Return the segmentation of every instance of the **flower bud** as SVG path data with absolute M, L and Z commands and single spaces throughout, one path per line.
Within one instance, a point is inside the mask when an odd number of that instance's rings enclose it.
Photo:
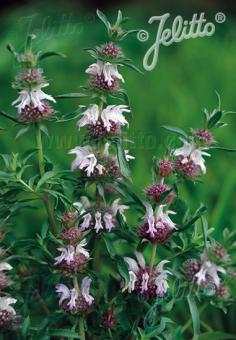
M 102 324 L 104 328 L 109 329 L 113 328 L 115 327 L 117 323 L 114 310 L 111 308 L 107 310 L 103 315 L 103 319 Z
M 173 172 L 174 168 L 173 164 L 171 162 L 164 160 L 160 160 L 158 165 L 159 173 L 160 176 L 166 178 L 171 176 Z

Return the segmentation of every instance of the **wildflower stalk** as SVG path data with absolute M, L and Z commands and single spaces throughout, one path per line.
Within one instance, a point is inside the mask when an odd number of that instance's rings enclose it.
M 157 248 L 157 244 L 153 244 L 152 249 L 151 259 L 150 262 L 149 271 L 152 272 L 156 256 Z
M 45 173 L 45 167 L 43 153 L 42 139 L 40 126 L 37 122 L 35 125 L 36 135 L 36 140 L 38 152 L 38 163 L 40 175 L 42 177 Z M 50 202 L 48 198 L 49 197 L 44 197 L 44 202 L 48 217 L 50 224 L 54 234 L 56 235 L 58 233 L 57 226 L 53 213 L 53 210 Z
M 78 322 L 79 330 L 80 339 L 82 340 L 86 340 L 84 326 L 84 321 L 82 317 L 81 317 Z

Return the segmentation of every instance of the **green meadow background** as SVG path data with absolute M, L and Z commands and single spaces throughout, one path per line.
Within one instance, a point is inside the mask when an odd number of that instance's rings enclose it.
M 136 158 L 132 165 L 133 181 L 134 188 L 139 195 L 151 181 L 150 169 L 153 155 L 162 157 L 162 152 L 169 143 L 177 143 L 177 137 L 162 129 L 161 125 L 172 125 L 186 129 L 199 127 L 203 122 L 202 110 L 206 107 L 210 110 L 217 106 L 216 90 L 221 96 L 223 109 L 236 111 L 236 46 L 235 42 L 236 28 L 236 19 L 226 12 L 227 18 L 225 23 L 216 25 L 216 32 L 212 37 L 187 40 L 168 47 L 161 47 L 158 64 L 154 70 L 140 75 L 129 69 L 122 70 L 125 80 L 124 87 L 129 94 L 133 116 L 130 122 L 129 137 L 134 139 L 135 144 L 130 146 L 130 151 Z M 15 111 L 11 104 L 18 94 L 11 88 L 11 83 L 18 69 L 11 54 L 6 50 L 6 43 L 11 42 L 17 50 L 21 50 L 27 33 L 36 33 L 35 48 L 42 51 L 53 50 L 63 52 L 68 58 L 51 58 L 41 63 L 50 82 L 47 92 L 53 95 L 80 91 L 80 87 L 88 79 L 83 70 L 94 61 L 82 50 L 106 41 L 105 28 L 95 15 L 96 6 L 92 4 L 88 10 L 79 2 L 43 1 L 35 1 L 3 11 L 1 15 L 0 46 L 0 109 L 15 115 Z M 210 226 L 215 228 L 215 237 L 220 241 L 224 228 L 234 229 L 236 222 L 236 198 L 235 194 L 236 184 L 236 154 L 214 151 L 211 158 L 207 159 L 207 174 L 204 178 L 204 184 L 190 185 L 181 189 L 181 193 L 189 203 L 194 211 L 201 201 L 208 206 L 208 218 Z M 155 39 L 157 26 L 147 24 L 150 16 L 171 12 L 170 24 L 176 14 L 181 14 L 189 20 L 194 12 L 205 11 L 208 20 L 213 21 L 216 12 L 221 11 L 220 7 L 213 8 L 208 5 L 190 8 L 180 1 L 180 6 L 158 1 L 148 3 L 121 3 L 104 9 L 107 15 L 115 18 L 117 9 L 121 8 L 125 15 L 131 17 L 126 27 L 149 30 L 150 36 L 146 43 L 139 42 L 135 35 L 122 42 L 123 51 L 141 68 L 144 55 Z M 68 150 L 80 143 L 82 136 L 76 128 L 76 121 L 63 124 L 48 123 L 50 135 L 44 142 L 45 153 L 60 169 L 69 169 L 72 158 L 68 154 Z M 19 128 L 1 118 L 0 123 L 1 149 L 1 153 L 21 153 L 28 149 L 35 147 L 34 135 L 29 133 L 16 141 L 15 136 Z M 17 238 L 35 234 L 35 230 L 39 230 L 45 214 L 42 209 L 34 212 L 25 210 L 20 217 L 15 219 L 12 228 Z M 212 328 L 233 333 L 236 329 L 234 323 L 235 308 L 231 308 L 228 317 L 224 317 L 223 313 L 210 308 L 205 315 L 206 321 L 210 316 Z M 227 127 L 218 131 L 215 136 L 220 145 L 228 147 L 236 147 L 236 114 L 226 117 Z M 57 102 L 55 108 L 62 114 L 69 113 L 85 102 L 81 99 L 70 99 Z M 180 324 L 184 323 L 187 317 L 179 306 L 176 317 Z

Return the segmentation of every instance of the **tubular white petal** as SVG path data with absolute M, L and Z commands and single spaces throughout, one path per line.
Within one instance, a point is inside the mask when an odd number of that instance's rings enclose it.
M 89 228 L 90 226 L 91 221 L 92 219 L 92 215 L 89 213 L 83 216 L 83 221 L 81 225 L 81 229 L 84 230 Z
M 97 234 L 99 231 L 99 230 L 103 229 L 103 227 L 101 219 L 102 216 L 100 212 L 96 212 L 95 215 L 95 226 L 94 228 Z
M 13 267 L 9 264 L 6 262 L 1 262 L 0 265 L 0 271 L 9 270 L 13 269 Z
M 148 290 L 148 287 L 149 275 L 146 271 L 144 274 L 143 272 L 142 278 L 141 289 L 141 293 L 143 293 Z
M 70 290 L 70 299 L 68 303 L 67 302 L 67 306 L 70 308 L 68 309 L 72 311 L 76 309 L 76 303 L 78 296 L 78 291 L 74 288 Z
M 88 304 L 91 305 L 93 303 L 94 299 L 94 297 L 90 295 L 90 294 L 89 290 L 90 291 L 91 280 L 87 275 L 83 280 L 81 286 L 81 291 L 82 295 Z
M 57 284 L 56 287 L 56 293 L 58 294 L 59 300 L 59 305 L 61 305 L 65 299 L 69 299 L 70 297 L 70 291 L 68 287 L 63 284 Z
M 86 247 L 87 243 L 86 239 L 82 240 L 76 247 L 76 252 L 77 254 L 81 254 L 85 256 L 87 258 L 89 258 L 90 257 L 89 252 L 83 247 Z
M 113 222 L 113 216 L 111 214 L 107 213 L 106 212 L 103 216 L 103 219 L 105 223 L 105 228 L 110 232 L 114 227 L 115 229 L 115 226 Z
M 130 280 L 128 286 L 128 292 L 131 293 L 135 288 L 135 284 L 137 280 L 137 276 L 136 275 L 133 271 L 129 271 Z
M 145 260 L 141 252 L 136 251 L 135 253 L 139 266 L 143 269 L 145 268 L 146 264 L 145 265 Z
M 3 310 L 5 310 L 13 314 L 14 315 L 16 315 L 16 313 L 13 307 L 9 305 L 14 304 L 18 301 L 16 299 L 7 297 L 0 297 L 0 311 Z
M 139 269 L 137 262 L 133 259 L 129 257 L 124 257 L 125 262 L 128 264 L 129 268 L 129 270 L 135 273 L 135 274 L 138 273 Z

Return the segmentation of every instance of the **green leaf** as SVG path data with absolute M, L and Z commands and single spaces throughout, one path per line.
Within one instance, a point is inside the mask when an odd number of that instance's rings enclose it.
M 116 252 L 111 239 L 110 238 L 107 234 L 103 233 L 102 237 L 106 246 L 108 252 L 112 259 L 113 258 L 114 258 L 116 254 Z
M 236 149 L 223 147 L 218 146 L 214 146 L 209 149 L 214 150 L 218 150 L 228 152 L 236 152 Z
M 236 339 L 236 335 L 231 334 L 218 331 L 214 332 L 209 332 L 201 333 L 199 336 L 199 340 L 231 340 Z
M 188 136 L 182 129 L 175 127 L 167 125 L 165 125 L 161 127 L 169 131 L 180 135 L 183 136 L 183 137 L 188 139 Z
M 48 222 L 46 220 L 43 224 L 41 232 L 41 236 L 43 240 L 44 239 L 46 238 L 49 226 Z
M 25 127 L 19 130 L 16 135 L 15 140 L 19 138 L 23 135 L 29 131 L 30 127 L 28 126 L 26 127 Z
M 126 194 L 128 194 L 133 200 L 142 210 L 144 213 L 146 210 L 146 208 L 143 202 L 138 196 L 135 192 L 132 191 L 132 190 L 127 184 L 123 183 L 119 183 L 119 184 L 124 190 L 125 192 L 126 190 Z M 117 191 L 119 191 L 119 188 L 116 188 Z
M 180 228 L 175 232 L 181 232 L 187 229 L 195 223 L 203 214 L 207 209 L 205 206 L 201 205 L 199 209 L 196 212 L 193 218 L 188 222 L 181 228 Z
M 221 118 L 223 114 L 222 111 L 216 111 L 216 112 L 212 114 L 209 120 L 208 119 L 207 128 L 209 129 L 213 128 L 216 124 Z
M 36 187 L 36 191 L 45 183 L 50 179 L 54 177 L 56 177 L 54 176 L 58 173 L 54 171 L 49 171 L 45 173 L 38 182 L 37 186 Z
M 49 330 L 48 333 L 50 336 L 57 337 L 63 337 L 68 338 L 81 339 L 81 338 L 78 333 L 72 330 L 68 329 L 56 329 L 52 330 Z
M 110 28 L 111 30 L 111 25 L 106 16 L 103 12 L 97 9 L 97 12 L 96 10 L 97 15 L 102 22 L 103 22 L 109 32 Z
M 49 52 L 45 52 L 39 55 L 38 60 L 40 61 L 45 59 L 49 57 L 55 56 L 59 56 L 64 58 L 66 57 L 63 53 L 51 51 L 47 51 Z
M 193 324 L 193 329 L 194 335 L 193 340 L 197 340 L 199 339 L 200 329 L 200 322 L 199 313 L 197 307 L 197 306 L 193 297 L 189 295 L 188 294 L 187 300 L 188 302 L 191 315 Z
M 126 263 L 123 258 L 124 257 L 118 256 L 115 257 L 115 258 L 118 270 L 118 271 L 123 279 L 124 279 L 125 283 L 125 290 L 128 286 L 129 282 L 130 279 L 128 267 Z
M 136 34 L 141 30 L 134 29 L 136 30 L 129 30 L 127 31 L 121 36 L 120 40 L 124 40 L 128 35 L 132 34 Z
M 25 337 L 28 333 L 29 332 L 30 320 L 29 316 L 27 316 L 24 320 L 22 326 L 21 333 L 22 331 L 22 336 Z
M 17 54 L 17 53 L 13 45 L 9 43 L 8 43 L 6 47 L 10 53 L 12 53 L 16 58 Z
M 88 97 L 88 95 L 83 93 L 66 93 L 68 94 L 64 94 L 56 96 L 54 98 L 58 99 L 62 99 L 77 98 Z
M 26 52 L 30 52 L 32 48 L 32 42 L 36 37 L 37 36 L 33 34 L 29 34 L 26 39 L 26 43 L 25 48 Z
M 122 144 L 121 141 L 117 141 L 116 143 L 117 151 L 117 156 L 121 173 L 125 178 L 129 178 L 130 176 L 130 170 L 128 162 L 126 158 L 124 149 Z
M 0 171 L 0 179 L 4 180 L 8 180 L 13 178 L 14 176 L 15 175 L 2 171 Z
M 138 67 L 131 63 L 125 62 L 121 62 L 120 64 L 125 66 L 135 71 L 140 74 L 144 74 Z

